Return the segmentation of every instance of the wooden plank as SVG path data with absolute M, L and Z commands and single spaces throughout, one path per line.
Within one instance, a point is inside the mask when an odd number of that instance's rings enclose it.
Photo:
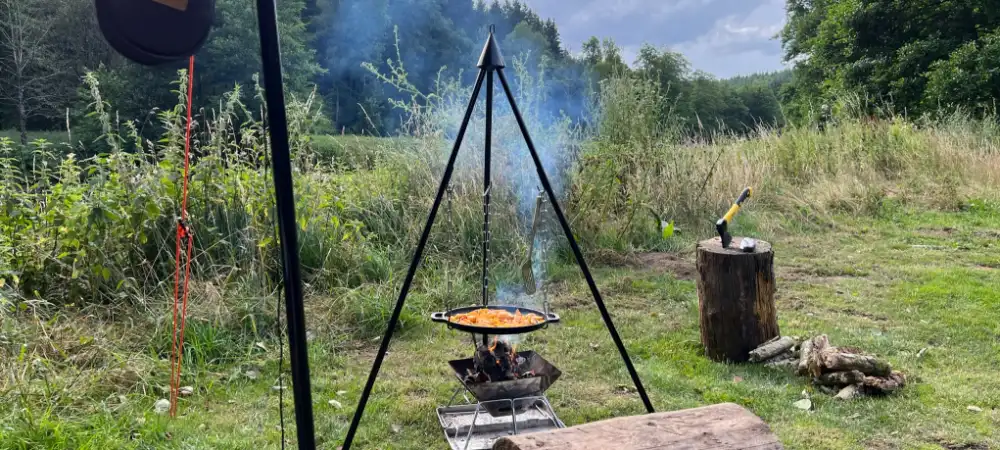
M 502 438 L 494 444 L 493 450 L 658 450 L 662 449 L 683 450 L 731 450 L 736 449 L 777 450 L 783 448 L 766 423 L 745 408 L 730 402 L 710 406 L 678 411 L 611 419 L 558 430 Z

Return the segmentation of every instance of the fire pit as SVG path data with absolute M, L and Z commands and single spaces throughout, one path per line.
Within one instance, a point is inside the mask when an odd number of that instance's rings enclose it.
M 490 402 L 494 400 L 515 399 L 540 396 L 561 376 L 561 371 L 539 355 L 532 351 L 517 352 L 505 342 L 495 342 L 491 347 L 480 345 L 474 357 L 448 362 L 456 376 L 467 390 L 480 402 Z M 509 408 L 504 401 L 485 405 L 491 415 L 509 414 Z M 523 404 L 525 408 L 533 405 Z

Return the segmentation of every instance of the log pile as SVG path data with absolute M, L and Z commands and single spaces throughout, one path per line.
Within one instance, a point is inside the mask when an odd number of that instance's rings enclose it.
M 867 395 L 871 396 L 888 395 L 902 388 L 906 382 L 905 376 L 899 371 L 893 371 L 889 363 L 883 360 L 864 354 L 859 350 L 832 346 L 825 334 L 801 341 L 796 338 L 785 336 L 780 336 L 765 343 L 750 352 L 750 361 L 777 368 L 793 371 L 798 375 L 810 377 L 815 385 L 819 386 L 821 390 L 833 394 L 840 399 L 848 399 Z

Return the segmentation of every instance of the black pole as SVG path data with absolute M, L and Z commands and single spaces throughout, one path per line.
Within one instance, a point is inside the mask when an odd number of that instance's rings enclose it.
M 482 306 L 488 306 L 489 300 L 489 253 L 490 243 L 489 220 L 490 216 L 489 212 L 491 193 L 491 156 L 494 83 L 493 68 L 487 68 L 486 83 L 487 87 L 485 113 L 484 183 L 484 213 L 482 255 Z M 488 345 L 488 335 L 483 334 L 483 344 Z
M 437 213 L 452 175 L 456 159 L 473 112 L 482 86 L 486 71 L 481 69 L 479 74 L 463 120 L 447 163 L 442 179 L 404 281 L 395 307 L 391 316 L 377 355 L 363 391 L 342 448 L 344 450 L 349 450 L 364 412 L 367 403 L 386 353 L 388 349 L 392 334 L 396 326 L 417 269 L 421 261 L 423 252 L 431 231 Z
M 291 364 L 298 447 L 303 450 L 315 450 L 315 442 L 303 301 L 302 284 L 297 238 L 295 202 L 294 198 L 281 60 L 275 0 L 257 0 L 257 10 L 266 104 L 268 113 L 267 119 L 271 141 L 273 177 L 281 247 L 283 260 L 284 292 L 286 303 L 289 349 Z
M 576 259 L 583 273 L 604 321 L 619 352 L 625 363 L 634 384 L 648 412 L 653 413 L 654 409 L 621 339 L 614 325 L 611 317 L 604 303 L 594 280 L 552 188 L 516 102 L 505 76 L 502 68 L 496 70 L 514 115 L 533 160 L 542 185 L 549 197 L 553 209 L 563 230 L 566 235 Z

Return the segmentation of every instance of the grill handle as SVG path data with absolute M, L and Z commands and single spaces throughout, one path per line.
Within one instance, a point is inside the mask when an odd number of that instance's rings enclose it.
M 546 322 L 549 323 L 555 323 L 560 321 L 560 317 L 558 314 L 554 313 L 546 313 Z
M 446 312 L 435 312 L 431 314 L 431 320 L 434 322 L 444 323 L 448 323 L 449 321 Z

